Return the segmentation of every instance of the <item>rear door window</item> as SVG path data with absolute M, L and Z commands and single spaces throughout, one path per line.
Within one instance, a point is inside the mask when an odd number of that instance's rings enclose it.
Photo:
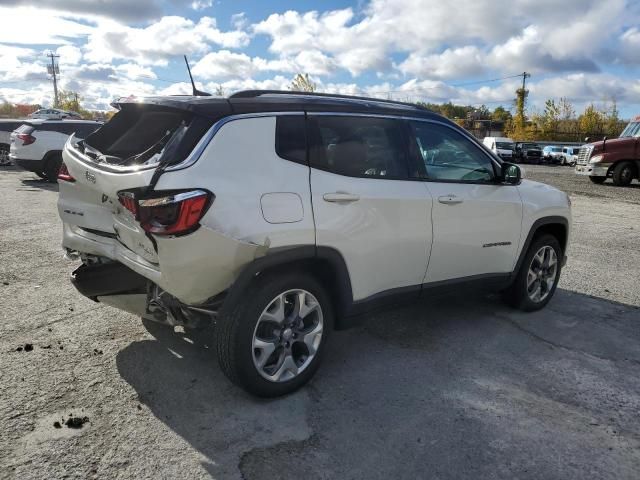
M 394 179 L 408 179 L 408 141 L 404 121 L 384 118 L 372 118 L 353 116 L 319 116 L 309 116 L 309 159 L 312 167 L 347 176 Z
M 305 119 L 304 115 L 285 115 L 277 117 L 276 122 L 276 134 L 275 147 L 277 155 L 282 158 L 288 160 L 298 163 L 307 164 L 307 148 L 305 126 Z

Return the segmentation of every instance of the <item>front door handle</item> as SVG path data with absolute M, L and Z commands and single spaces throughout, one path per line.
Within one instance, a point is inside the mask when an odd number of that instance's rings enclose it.
M 359 195 L 342 192 L 336 192 L 334 193 L 327 193 L 323 195 L 323 199 L 328 202 L 337 203 L 345 203 L 357 201 L 360 199 Z
M 439 202 L 445 204 L 452 205 L 459 204 L 463 202 L 463 199 L 453 194 L 449 194 L 447 195 L 439 196 L 438 199 Z

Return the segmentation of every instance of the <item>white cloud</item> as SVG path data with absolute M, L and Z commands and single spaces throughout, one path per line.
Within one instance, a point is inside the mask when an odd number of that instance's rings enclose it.
M 60 55 L 58 62 L 61 66 L 70 65 L 77 65 L 80 61 L 82 57 L 82 53 L 79 47 L 71 45 L 64 45 L 57 48 L 55 52 L 56 54 Z
M 214 1 L 210 0 L 195 0 L 191 2 L 190 7 L 194 10 L 198 11 L 206 9 L 212 7 Z
M 457 78 L 482 74 L 487 68 L 485 61 L 485 54 L 477 46 L 466 46 L 452 49 L 447 49 L 438 54 L 423 55 L 415 52 L 411 53 L 403 62 L 398 65 L 399 70 L 406 74 L 414 75 L 420 77 L 425 77 L 442 79 Z
M 2 22 L 0 30 L 0 42 L 38 45 L 42 44 L 61 45 L 70 43 L 72 39 L 82 38 L 93 31 L 94 27 L 61 16 L 57 12 L 40 8 L 30 7 L 11 8 L 5 7 L 0 7 L 0 18 Z
M 183 17 L 175 16 L 167 16 L 145 28 L 133 28 L 111 22 L 103 28 L 95 31 L 90 37 L 86 47 L 85 57 L 91 61 L 98 62 L 109 62 L 115 59 L 124 59 L 133 60 L 145 65 L 166 65 L 169 57 L 187 54 L 201 54 L 207 51 L 212 43 L 228 48 L 235 48 L 247 45 L 249 40 L 247 33 L 239 30 L 223 32 L 217 28 L 215 19 L 210 17 L 203 17 L 196 23 Z

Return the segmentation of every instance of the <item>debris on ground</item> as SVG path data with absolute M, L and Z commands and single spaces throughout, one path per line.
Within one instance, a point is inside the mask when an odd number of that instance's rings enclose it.
M 89 422 L 89 418 L 86 416 L 82 417 L 76 416 L 70 416 L 64 423 L 68 428 L 77 429 L 78 429 L 82 428 L 85 423 Z
M 43 346 L 40 347 L 43 349 L 50 349 L 53 347 L 50 344 L 49 345 Z
M 93 351 L 94 355 L 102 355 L 103 353 L 103 351 L 95 348 L 94 349 Z
M 62 428 L 62 426 L 60 422 L 59 421 L 55 421 L 53 424 L 54 428 L 58 429 Z
M 33 345 L 29 343 L 27 343 L 23 346 L 21 346 L 17 347 L 15 351 L 20 352 L 24 350 L 25 352 L 29 352 L 33 350 Z

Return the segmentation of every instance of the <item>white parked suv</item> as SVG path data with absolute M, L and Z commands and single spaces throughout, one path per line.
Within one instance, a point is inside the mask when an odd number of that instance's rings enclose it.
M 51 181 L 56 181 L 59 169 L 62 162 L 62 150 L 69 136 L 74 133 L 78 138 L 84 138 L 101 126 L 100 122 L 84 120 L 37 120 L 26 120 L 10 135 L 10 149 L 9 158 L 19 166 Z
M 474 287 L 500 290 L 509 304 L 527 311 L 543 308 L 554 294 L 567 251 L 571 221 L 569 196 L 547 185 L 521 179 L 519 166 L 502 162 L 454 122 L 416 106 L 387 101 L 330 95 L 269 91 L 247 91 L 225 99 L 208 97 L 160 97 L 121 101 L 115 117 L 83 141 L 71 137 L 64 148 L 58 207 L 63 223 L 63 244 L 69 258 L 80 258 L 83 264 L 72 274 L 72 282 L 85 296 L 159 322 L 191 328 L 216 320 L 217 357 L 225 374 L 235 383 L 261 397 L 289 393 L 308 381 L 317 369 L 332 330 L 347 327 L 354 318 L 390 302 Z

